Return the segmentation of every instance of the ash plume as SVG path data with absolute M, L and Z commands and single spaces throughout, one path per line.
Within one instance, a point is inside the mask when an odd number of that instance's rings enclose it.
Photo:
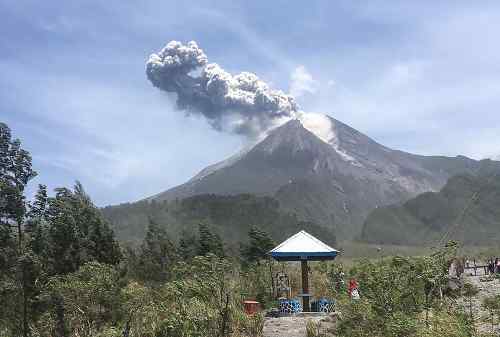
M 194 40 L 185 45 L 177 41 L 171 41 L 161 50 L 157 53 L 152 54 L 146 64 L 146 73 L 148 78 L 154 86 L 167 92 L 177 93 L 177 104 L 179 108 L 188 112 L 203 115 L 214 128 L 221 131 L 227 131 L 252 137 L 263 132 L 284 119 L 288 119 L 296 116 L 298 112 L 298 107 L 293 97 L 278 90 L 271 89 L 268 85 L 254 74 L 249 72 L 243 72 L 234 76 L 227 72 L 216 63 L 209 63 L 206 55 Z

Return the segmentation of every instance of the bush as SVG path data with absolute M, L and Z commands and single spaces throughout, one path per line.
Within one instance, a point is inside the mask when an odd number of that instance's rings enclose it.
M 251 315 L 248 315 L 240 311 L 236 315 L 234 337 L 262 337 L 263 335 L 264 319 L 263 315 L 259 313 Z

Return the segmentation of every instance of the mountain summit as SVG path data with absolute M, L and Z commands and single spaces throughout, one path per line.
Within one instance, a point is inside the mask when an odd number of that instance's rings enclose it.
M 273 130 L 262 140 L 251 148 L 221 162 L 206 168 L 188 182 L 149 198 L 157 201 L 178 199 L 203 194 L 232 195 L 242 193 L 273 196 L 280 201 L 281 207 L 303 219 L 314 221 L 336 231 L 340 238 L 351 238 L 359 234 L 364 220 L 369 212 L 379 206 L 402 202 L 424 192 L 440 190 L 450 176 L 460 173 L 476 174 L 482 163 L 466 157 L 421 156 L 387 148 L 356 130 L 329 116 L 317 114 L 306 114 L 304 118 L 291 120 Z

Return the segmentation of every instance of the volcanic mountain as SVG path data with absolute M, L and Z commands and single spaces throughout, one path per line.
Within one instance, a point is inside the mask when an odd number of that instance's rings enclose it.
M 475 174 L 483 166 L 481 162 L 462 156 L 453 157 L 416 155 L 388 148 L 337 120 L 325 115 L 308 114 L 299 119 L 291 120 L 269 132 L 267 136 L 252 147 L 226 160 L 206 168 L 186 183 L 149 198 L 156 201 L 174 200 L 203 194 L 232 195 L 247 193 L 263 196 L 271 196 L 279 200 L 281 208 L 303 220 L 312 221 L 332 230 L 342 239 L 355 237 L 360 233 L 363 222 L 370 211 L 380 206 L 403 202 L 423 192 L 438 191 L 444 186 L 448 178 L 459 173 Z

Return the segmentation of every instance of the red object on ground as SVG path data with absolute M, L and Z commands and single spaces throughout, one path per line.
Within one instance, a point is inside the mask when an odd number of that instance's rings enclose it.
M 260 303 L 256 301 L 248 300 L 247 300 L 243 302 L 244 308 L 245 313 L 249 315 L 255 314 L 256 313 L 260 311 Z
M 351 279 L 349 282 L 348 291 L 349 296 L 351 296 L 353 290 L 358 288 L 358 284 L 356 280 L 355 279 Z

